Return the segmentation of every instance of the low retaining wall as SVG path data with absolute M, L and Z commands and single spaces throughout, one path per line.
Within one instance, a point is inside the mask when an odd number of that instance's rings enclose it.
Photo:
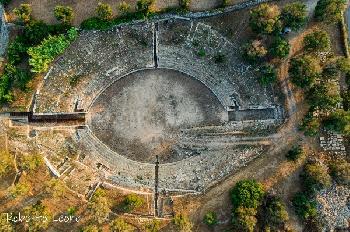
M 0 26 L 0 56 L 3 56 L 5 53 L 6 49 L 8 45 L 9 33 L 7 24 L 6 19 L 4 7 L 0 4 L 0 13 L 1 17 Z

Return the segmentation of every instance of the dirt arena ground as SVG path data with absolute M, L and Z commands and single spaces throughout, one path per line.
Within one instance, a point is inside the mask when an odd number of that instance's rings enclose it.
M 176 143 L 181 128 L 188 128 L 193 126 L 208 125 L 216 125 L 226 120 L 227 113 L 213 93 L 205 86 L 200 82 L 191 77 L 176 71 L 162 69 L 140 71 L 129 75 L 114 83 L 110 86 L 97 98 L 89 112 L 90 127 L 96 136 L 111 148 L 121 154 L 131 159 L 143 162 L 155 162 L 155 155 L 161 155 L 163 152 L 171 150 L 171 146 Z M 166 162 L 165 158 L 159 157 L 164 162 Z M 168 155 L 166 159 L 172 159 Z

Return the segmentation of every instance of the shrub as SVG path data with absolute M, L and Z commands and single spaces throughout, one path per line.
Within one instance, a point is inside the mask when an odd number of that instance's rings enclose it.
M 244 56 L 247 60 L 251 62 L 255 62 L 262 59 L 267 53 L 267 51 L 266 49 L 260 40 L 255 40 L 249 43 L 244 46 Z
M 144 17 L 148 17 L 151 12 L 152 14 L 152 7 L 155 1 L 156 0 L 138 0 L 137 3 L 137 11 L 138 11 L 143 14 Z
M 270 84 L 275 83 L 277 79 L 277 74 L 276 70 L 274 66 L 269 64 L 264 64 L 259 70 L 261 74 L 259 81 L 262 85 L 266 86 Z
M 257 220 L 255 216 L 257 212 L 258 211 L 254 208 L 247 208 L 243 207 L 239 206 L 241 207 L 236 208 L 234 212 L 234 215 L 232 221 L 233 225 L 240 231 L 242 231 L 253 232 L 257 222 Z
M 24 171 L 28 171 L 29 172 L 34 171 L 42 165 L 43 165 L 43 160 L 41 156 L 42 155 L 36 154 L 33 154 L 29 155 L 22 155 L 19 159 L 19 168 Z
M 145 228 L 145 232 L 159 232 L 160 230 L 160 221 L 155 219 L 154 218 L 151 222 L 146 224 Z
M 260 204 L 263 196 L 264 196 L 264 191 L 262 185 L 254 180 L 242 180 L 238 182 L 237 182 L 235 186 L 233 188 L 230 193 L 232 202 L 234 208 L 241 206 L 248 208 L 252 208 L 256 209 Z
M 302 88 L 309 87 L 314 84 L 316 77 L 319 75 L 320 71 L 320 67 L 317 61 L 312 57 L 308 55 L 303 55 L 291 59 L 290 63 L 289 72 L 291 79 L 292 82 L 297 86 Z
M 14 83 L 14 87 L 21 89 L 19 90 L 26 91 L 27 89 L 27 84 L 31 79 L 32 81 L 32 74 L 26 69 L 22 69 L 16 68 L 15 78 Z
M 261 33 L 270 34 L 275 31 L 279 31 L 281 29 L 281 25 L 279 20 L 280 12 L 280 11 L 277 5 L 270 5 L 263 3 L 258 6 L 250 11 L 250 19 L 249 24 L 253 31 L 257 33 Z
M 31 19 L 31 15 L 32 9 L 30 4 L 20 4 L 20 7 L 18 8 L 14 8 L 13 12 L 19 19 L 21 21 L 24 23 L 29 23 Z
M 264 224 L 277 229 L 282 226 L 287 222 L 289 218 L 287 210 L 285 205 L 281 199 L 275 196 L 268 196 L 264 205 L 263 210 Z
M 23 42 L 22 37 L 17 37 L 14 41 L 9 44 L 8 51 L 8 62 L 11 64 L 16 65 L 20 63 L 23 59 L 27 57 L 27 52 L 28 46 Z
M 313 117 L 312 112 L 309 112 L 304 118 L 300 129 L 303 130 L 305 135 L 308 136 L 315 136 L 318 134 L 320 126 L 320 122 L 319 121 L 317 118 Z
M 180 7 L 184 10 L 189 11 L 189 7 L 190 7 L 191 0 L 180 0 Z
M 46 220 L 27 220 L 25 223 L 29 231 L 45 231 L 48 227 L 51 222 L 51 218 L 52 218 L 51 212 L 47 209 L 47 207 L 42 204 L 40 200 L 37 203 L 31 206 L 24 208 L 24 211 L 25 215 L 29 215 L 33 218 L 41 217 L 45 217 L 48 219 Z
M 70 24 L 72 21 L 74 17 L 73 9 L 71 7 L 67 6 L 57 5 L 54 9 L 54 15 L 58 21 L 59 21 L 65 24 Z
M 10 64 L 6 64 L 4 69 L 4 73 L 0 76 L 0 102 L 3 103 L 11 102 L 13 99 L 13 97 L 10 91 L 11 86 L 16 77 L 16 67 Z
M 213 58 L 214 58 L 214 62 L 218 64 L 223 63 L 225 63 L 227 59 L 225 55 L 220 53 L 216 54 Z
M 0 0 L 0 4 L 2 4 L 4 6 L 8 5 L 12 0 Z
M 322 71 L 322 75 L 323 79 L 329 80 L 333 80 L 337 78 L 338 78 L 339 72 L 339 68 L 338 68 L 336 63 L 331 62 L 331 63 L 326 64 Z
M 129 4 L 124 1 L 123 1 L 119 4 L 118 9 L 122 16 L 123 15 L 128 14 L 130 12 L 130 8 L 131 8 Z
M 26 183 L 19 183 L 9 188 L 9 195 L 13 198 L 21 197 L 27 195 L 29 193 L 30 189 L 30 185 Z
M 296 145 L 298 146 L 294 146 L 291 150 L 289 150 L 286 156 L 288 160 L 295 161 L 297 160 L 304 155 L 304 153 L 303 149 L 300 145 Z
M 314 218 L 317 214 L 316 203 L 314 200 L 310 200 L 308 196 L 304 193 L 300 192 L 293 197 L 292 203 L 295 209 L 296 214 L 301 218 L 301 219 L 306 220 L 310 218 Z
M 99 2 L 97 7 L 96 10 L 97 17 L 102 20 L 107 21 L 111 20 L 113 17 L 112 9 L 110 5 Z
M 312 193 L 323 188 L 328 187 L 331 185 L 331 178 L 328 172 L 328 170 L 326 166 L 319 163 L 310 163 L 305 165 L 304 170 L 302 174 L 303 181 L 303 185 L 308 189 L 306 190 L 311 192 L 309 193 Z
M 213 226 L 217 224 L 218 223 L 217 218 L 217 216 L 215 212 L 211 211 L 206 214 L 205 215 L 203 220 L 205 224 L 207 224 L 209 226 Z
M 15 232 L 13 225 L 11 224 L 7 218 L 9 216 L 5 213 L 0 213 L 0 231 L 5 232 Z
M 75 28 L 73 28 L 68 31 L 66 36 L 62 34 L 57 36 L 50 36 L 46 39 L 43 40 L 41 44 L 35 47 L 28 48 L 28 53 L 30 57 L 29 62 L 31 67 L 31 71 L 38 73 L 47 71 L 50 63 L 59 55 L 63 53 L 64 51 L 70 44 L 75 38 L 77 36 L 77 32 Z
M 330 165 L 331 175 L 338 184 L 349 185 L 350 185 L 350 163 L 345 160 L 339 160 L 332 162 Z
M 114 232 L 133 232 L 134 230 L 133 226 L 132 226 L 127 223 L 121 218 L 115 218 L 110 224 L 110 230 Z
M 82 232 L 100 232 L 100 229 L 95 225 L 87 225 L 89 226 L 85 226 L 82 230 Z
M 14 169 L 14 163 L 10 154 L 4 150 L 0 151 L 0 177 L 4 177 L 6 175 L 12 170 Z
M 192 228 L 193 226 L 187 215 L 181 214 L 176 214 L 173 220 L 174 223 L 178 229 L 182 232 L 188 232 L 192 231 Z
M 337 68 L 342 72 L 346 73 L 350 73 L 350 60 L 349 58 L 341 57 L 337 59 L 336 64 Z
M 197 54 L 199 58 L 200 57 L 205 57 L 206 55 L 206 53 L 204 49 L 203 48 L 199 50 Z
M 88 209 L 92 216 L 95 221 L 101 224 L 102 223 L 106 221 L 111 211 L 110 208 L 110 204 L 107 199 L 105 191 L 99 188 L 98 188 L 93 195 L 88 203 Z
M 344 10 L 346 6 L 346 1 L 344 0 L 319 0 L 315 8 L 315 17 L 317 20 L 324 21 L 328 23 L 336 23 L 340 21 L 342 17 L 342 13 Z
M 305 50 L 314 52 L 315 51 L 326 51 L 330 49 L 330 38 L 327 32 L 322 30 L 318 30 L 314 32 L 309 34 L 304 37 L 304 46 Z
M 270 50 L 271 55 L 275 57 L 282 58 L 284 58 L 288 56 L 290 49 L 290 45 L 287 40 L 283 39 L 284 38 L 277 36 L 279 37 L 276 37 L 271 45 Z
M 309 89 L 307 96 L 307 100 L 312 110 L 314 109 L 325 110 L 330 110 L 334 108 L 339 104 L 341 99 L 339 95 L 336 93 L 332 93 L 329 88 L 331 87 L 329 85 L 321 84 L 315 84 L 314 86 Z
M 286 4 L 282 11 L 281 16 L 283 22 L 286 27 L 290 27 L 291 29 L 296 30 L 300 29 L 301 27 L 305 25 L 307 18 L 307 11 L 306 6 L 304 3 L 300 2 L 292 2 L 294 3 Z
M 350 111 L 338 110 L 334 112 L 333 112 L 326 118 L 322 121 L 322 122 L 325 127 L 326 128 L 330 130 L 348 135 L 350 134 Z
M 141 207 L 144 203 L 144 200 L 142 198 L 135 194 L 127 194 L 123 202 L 123 210 L 127 212 L 130 212 L 136 209 Z
M 65 184 L 62 180 L 58 179 L 51 179 L 45 183 L 45 192 L 52 196 L 52 197 L 56 198 L 63 197 L 66 192 L 67 188 Z

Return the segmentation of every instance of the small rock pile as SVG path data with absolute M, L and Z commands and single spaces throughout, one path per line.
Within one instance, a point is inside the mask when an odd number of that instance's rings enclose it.
M 345 154 L 345 147 L 343 141 L 343 136 L 340 134 L 339 134 L 332 132 L 327 132 L 327 136 L 323 137 L 320 137 L 320 145 L 323 150 L 328 151 L 333 151 L 337 154 Z

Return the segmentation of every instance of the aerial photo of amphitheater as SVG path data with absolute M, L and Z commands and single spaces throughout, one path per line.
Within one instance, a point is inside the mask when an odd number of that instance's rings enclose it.
M 349 43 L 350 11 L 347 0 L 192 0 L 58 0 L 0 0 L 1 25 L 0 48 L 0 232 L 35 231 L 120 232 L 170 232 L 174 231 L 189 232 L 229 231 L 246 232 L 342 232 L 350 231 L 350 60 Z

